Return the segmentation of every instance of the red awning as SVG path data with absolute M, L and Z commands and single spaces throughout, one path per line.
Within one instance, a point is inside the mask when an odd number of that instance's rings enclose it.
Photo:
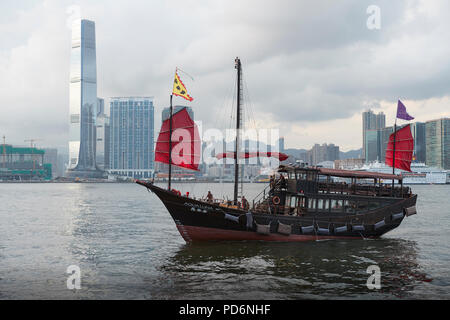
M 244 153 L 239 153 L 239 157 L 240 159 L 245 158 L 245 159 L 249 158 L 258 157 L 271 157 L 276 158 L 280 161 L 284 161 L 284 160 L 288 159 L 289 156 L 283 153 L 277 152 L 246 152 Z M 235 159 L 236 157 L 236 152 L 229 152 L 225 153 L 221 153 L 217 155 L 216 156 L 217 159 L 227 158 L 231 158 Z
M 372 179 L 377 178 L 386 179 L 393 180 L 391 179 L 399 180 L 403 180 L 402 176 L 398 175 L 388 174 L 376 172 L 365 171 L 349 170 L 345 170 L 325 168 L 318 168 L 320 174 L 328 175 L 332 176 L 341 177 L 346 177 L 353 178 L 351 177 L 360 178 L 367 178 Z

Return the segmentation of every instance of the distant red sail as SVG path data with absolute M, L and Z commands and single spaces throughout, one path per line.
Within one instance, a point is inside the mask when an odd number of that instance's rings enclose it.
M 388 145 L 386 151 L 385 164 L 392 167 L 393 165 L 394 136 L 395 133 L 395 168 L 405 170 L 411 172 L 410 166 L 412 160 L 414 145 L 414 141 L 411 133 L 411 129 L 409 124 L 402 128 L 391 134 L 389 140 Z
M 200 161 L 201 149 L 201 142 L 197 125 L 195 123 L 191 118 L 185 108 L 184 108 L 172 115 L 172 152 L 171 156 L 173 165 L 193 170 L 198 170 L 198 166 Z M 169 154 L 170 146 L 169 142 L 170 130 L 170 118 L 163 122 L 156 145 L 155 154 L 155 161 L 169 164 Z
M 240 157 L 238 158 L 243 158 L 248 159 L 246 158 L 261 157 L 271 157 L 276 158 L 280 161 L 284 161 L 284 160 L 288 159 L 289 156 L 283 153 L 277 152 L 246 152 L 244 153 L 240 153 Z M 221 153 L 217 155 L 216 156 L 217 159 L 228 158 L 236 158 L 235 152 L 229 152 L 225 153 Z

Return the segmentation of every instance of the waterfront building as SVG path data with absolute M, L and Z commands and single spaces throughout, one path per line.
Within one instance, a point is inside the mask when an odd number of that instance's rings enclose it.
M 173 106 L 173 114 L 174 114 L 180 111 L 181 109 L 186 108 L 187 111 L 192 120 L 194 120 L 194 113 L 192 108 L 187 106 L 177 105 L 175 106 Z M 170 115 L 170 109 L 171 108 L 167 107 L 162 110 L 162 122 L 163 122 L 168 119 L 169 119 Z
M 348 159 L 336 160 L 334 162 L 334 168 L 336 169 L 351 170 L 356 168 L 360 168 L 364 165 L 365 161 L 365 159 L 361 158 L 352 158 Z
M 110 161 L 109 149 L 110 143 L 109 138 L 110 134 L 109 117 L 105 112 L 104 103 L 104 99 L 98 97 L 97 102 L 97 108 L 96 131 L 96 162 L 98 169 L 105 170 L 109 169 L 109 159 Z
M 368 162 L 379 160 L 380 154 L 380 147 L 379 130 L 378 130 L 372 129 L 374 130 L 366 130 L 365 133 L 365 139 L 364 144 L 365 150 L 363 150 L 363 152 L 365 156 L 365 161 Z
M 59 176 L 58 171 L 58 150 L 55 148 L 44 148 L 44 155 L 43 159 L 44 163 L 52 164 L 51 165 L 51 175 L 54 179 L 55 178 Z
M 414 139 L 414 156 L 413 160 L 417 162 L 424 163 L 426 162 L 426 127 L 425 123 L 421 122 L 416 122 L 411 124 L 411 127 L 412 135 Z
M 98 170 L 96 166 L 96 131 L 97 97 L 96 53 L 95 22 L 83 19 L 81 20 L 75 20 L 72 26 L 71 59 L 70 57 L 70 111 L 69 154 L 68 175 L 75 177 L 97 177 L 102 176 L 102 172 Z
M 378 156 L 378 160 L 383 163 L 385 162 L 386 151 L 388 144 L 390 136 L 394 131 L 394 126 L 389 126 L 391 127 L 386 127 L 378 130 L 379 147 L 378 148 L 379 152 Z M 399 126 L 398 129 L 400 128 Z
M 425 125 L 426 135 L 426 163 L 428 166 L 441 168 L 444 169 L 450 169 L 450 118 L 443 118 L 435 120 L 427 121 Z
M 312 149 L 308 151 L 308 163 L 315 165 L 321 162 L 326 161 L 333 161 L 339 159 L 339 146 L 337 146 L 333 144 L 328 144 L 328 145 L 325 143 L 321 145 L 317 144 L 315 144 L 312 148 Z
M 137 178 L 145 178 L 152 177 L 154 170 L 154 110 L 153 97 L 114 97 L 110 99 L 110 133 L 109 137 L 110 143 L 109 154 L 110 158 L 109 163 L 110 169 L 107 171 L 114 174 Z
M 363 148 L 362 150 L 363 154 L 363 158 L 367 160 L 366 152 L 369 150 L 366 145 L 366 141 L 369 141 L 366 137 L 366 132 L 369 130 L 377 130 L 385 128 L 385 116 L 383 112 L 377 113 L 379 114 L 374 114 L 372 110 L 369 109 L 368 111 L 362 113 L 362 121 L 363 143 Z M 373 133 L 370 133 L 371 137 L 369 140 L 373 139 Z M 371 150 L 372 155 L 377 151 Z
M 52 177 L 52 165 L 49 163 L 45 163 L 44 157 L 45 155 L 45 151 L 34 147 L 16 147 L 6 144 L 2 144 L 0 147 L 0 155 L 1 159 L 0 168 L 0 180 L 16 180 L 20 181 L 27 180 L 50 180 Z
M 284 153 L 285 151 L 285 141 L 284 137 L 280 137 L 278 141 L 279 152 Z

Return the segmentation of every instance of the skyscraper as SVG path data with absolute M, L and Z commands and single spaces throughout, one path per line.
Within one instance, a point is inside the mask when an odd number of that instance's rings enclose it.
M 285 151 L 285 142 L 284 137 L 280 137 L 278 140 L 278 142 L 279 152 L 284 153 Z
M 365 162 L 370 162 L 377 161 L 384 162 L 385 160 L 386 149 L 389 141 L 390 134 L 394 133 L 393 132 L 393 127 L 385 127 L 380 129 L 376 129 L 366 130 L 365 137 Z
M 94 21 L 84 20 L 75 20 L 72 26 L 71 65 L 70 66 L 70 111 L 69 154 L 68 175 L 88 177 L 101 176 L 101 172 L 96 168 L 96 131 L 97 99 L 96 60 L 95 25 Z
M 173 114 L 174 114 L 181 110 L 181 109 L 186 108 L 187 111 L 190 117 L 194 120 L 194 113 L 191 107 L 186 106 L 176 105 L 177 106 L 173 106 Z M 162 123 L 170 117 L 170 109 L 171 108 L 167 107 L 162 110 Z
M 435 120 L 427 121 L 425 125 L 426 131 L 426 164 L 430 166 L 437 167 L 445 169 L 450 169 L 450 118 L 443 118 Z
M 151 177 L 154 171 L 154 114 L 153 97 L 114 97 L 110 99 L 110 146 L 109 150 L 110 156 L 109 167 L 110 165 L 109 173 L 116 174 L 136 178 Z
M 367 150 L 368 150 L 366 144 L 367 139 L 366 136 L 366 131 L 369 130 L 376 130 L 383 129 L 385 126 L 385 116 L 383 112 L 381 112 L 377 114 L 374 114 L 370 109 L 367 111 L 362 113 L 362 121 L 363 143 L 363 147 L 362 151 L 363 157 L 364 158 L 368 161 L 366 154 Z M 373 152 L 377 153 L 377 151 Z
M 308 162 L 309 163 L 313 165 L 315 165 L 321 162 L 326 161 L 331 161 L 338 160 L 339 158 L 339 146 L 337 146 L 333 144 L 328 144 L 328 145 L 325 143 L 321 145 L 317 144 L 316 144 L 307 152 Z
M 109 138 L 110 134 L 109 123 L 109 116 L 105 114 L 104 103 L 104 99 L 98 97 L 97 102 L 96 133 L 96 163 L 98 167 L 103 170 L 109 169 L 109 143 L 110 145 Z
M 51 170 L 52 178 L 54 178 L 58 176 L 58 150 L 55 148 L 43 148 L 44 152 L 43 162 L 46 163 L 51 164 Z
M 379 161 L 384 163 L 386 158 L 386 151 L 388 144 L 390 136 L 394 131 L 394 126 L 389 126 L 391 127 L 386 127 L 376 130 L 378 131 L 379 149 L 379 153 L 378 157 Z
M 416 122 L 411 124 L 411 128 L 412 134 L 414 141 L 414 151 L 415 161 L 425 163 L 426 161 L 426 134 L 425 123 L 421 122 Z

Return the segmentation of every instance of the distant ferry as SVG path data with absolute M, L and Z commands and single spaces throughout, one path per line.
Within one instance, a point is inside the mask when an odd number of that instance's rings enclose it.
M 255 178 L 254 182 L 259 183 L 269 183 L 270 181 L 270 176 L 268 175 L 260 175 Z
M 428 166 L 426 164 L 417 162 L 416 163 L 412 162 L 411 165 L 411 171 L 413 172 L 408 172 L 397 169 L 395 171 L 396 174 L 401 174 L 403 178 L 403 184 L 446 184 L 450 183 L 450 171 Z M 357 169 L 358 170 L 373 172 L 388 173 L 392 173 L 392 168 L 388 166 L 383 163 L 377 162 L 372 162 L 374 163 L 367 164 L 362 167 Z M 388 181 L 383 181 L 386 183 L 391 183 Z

